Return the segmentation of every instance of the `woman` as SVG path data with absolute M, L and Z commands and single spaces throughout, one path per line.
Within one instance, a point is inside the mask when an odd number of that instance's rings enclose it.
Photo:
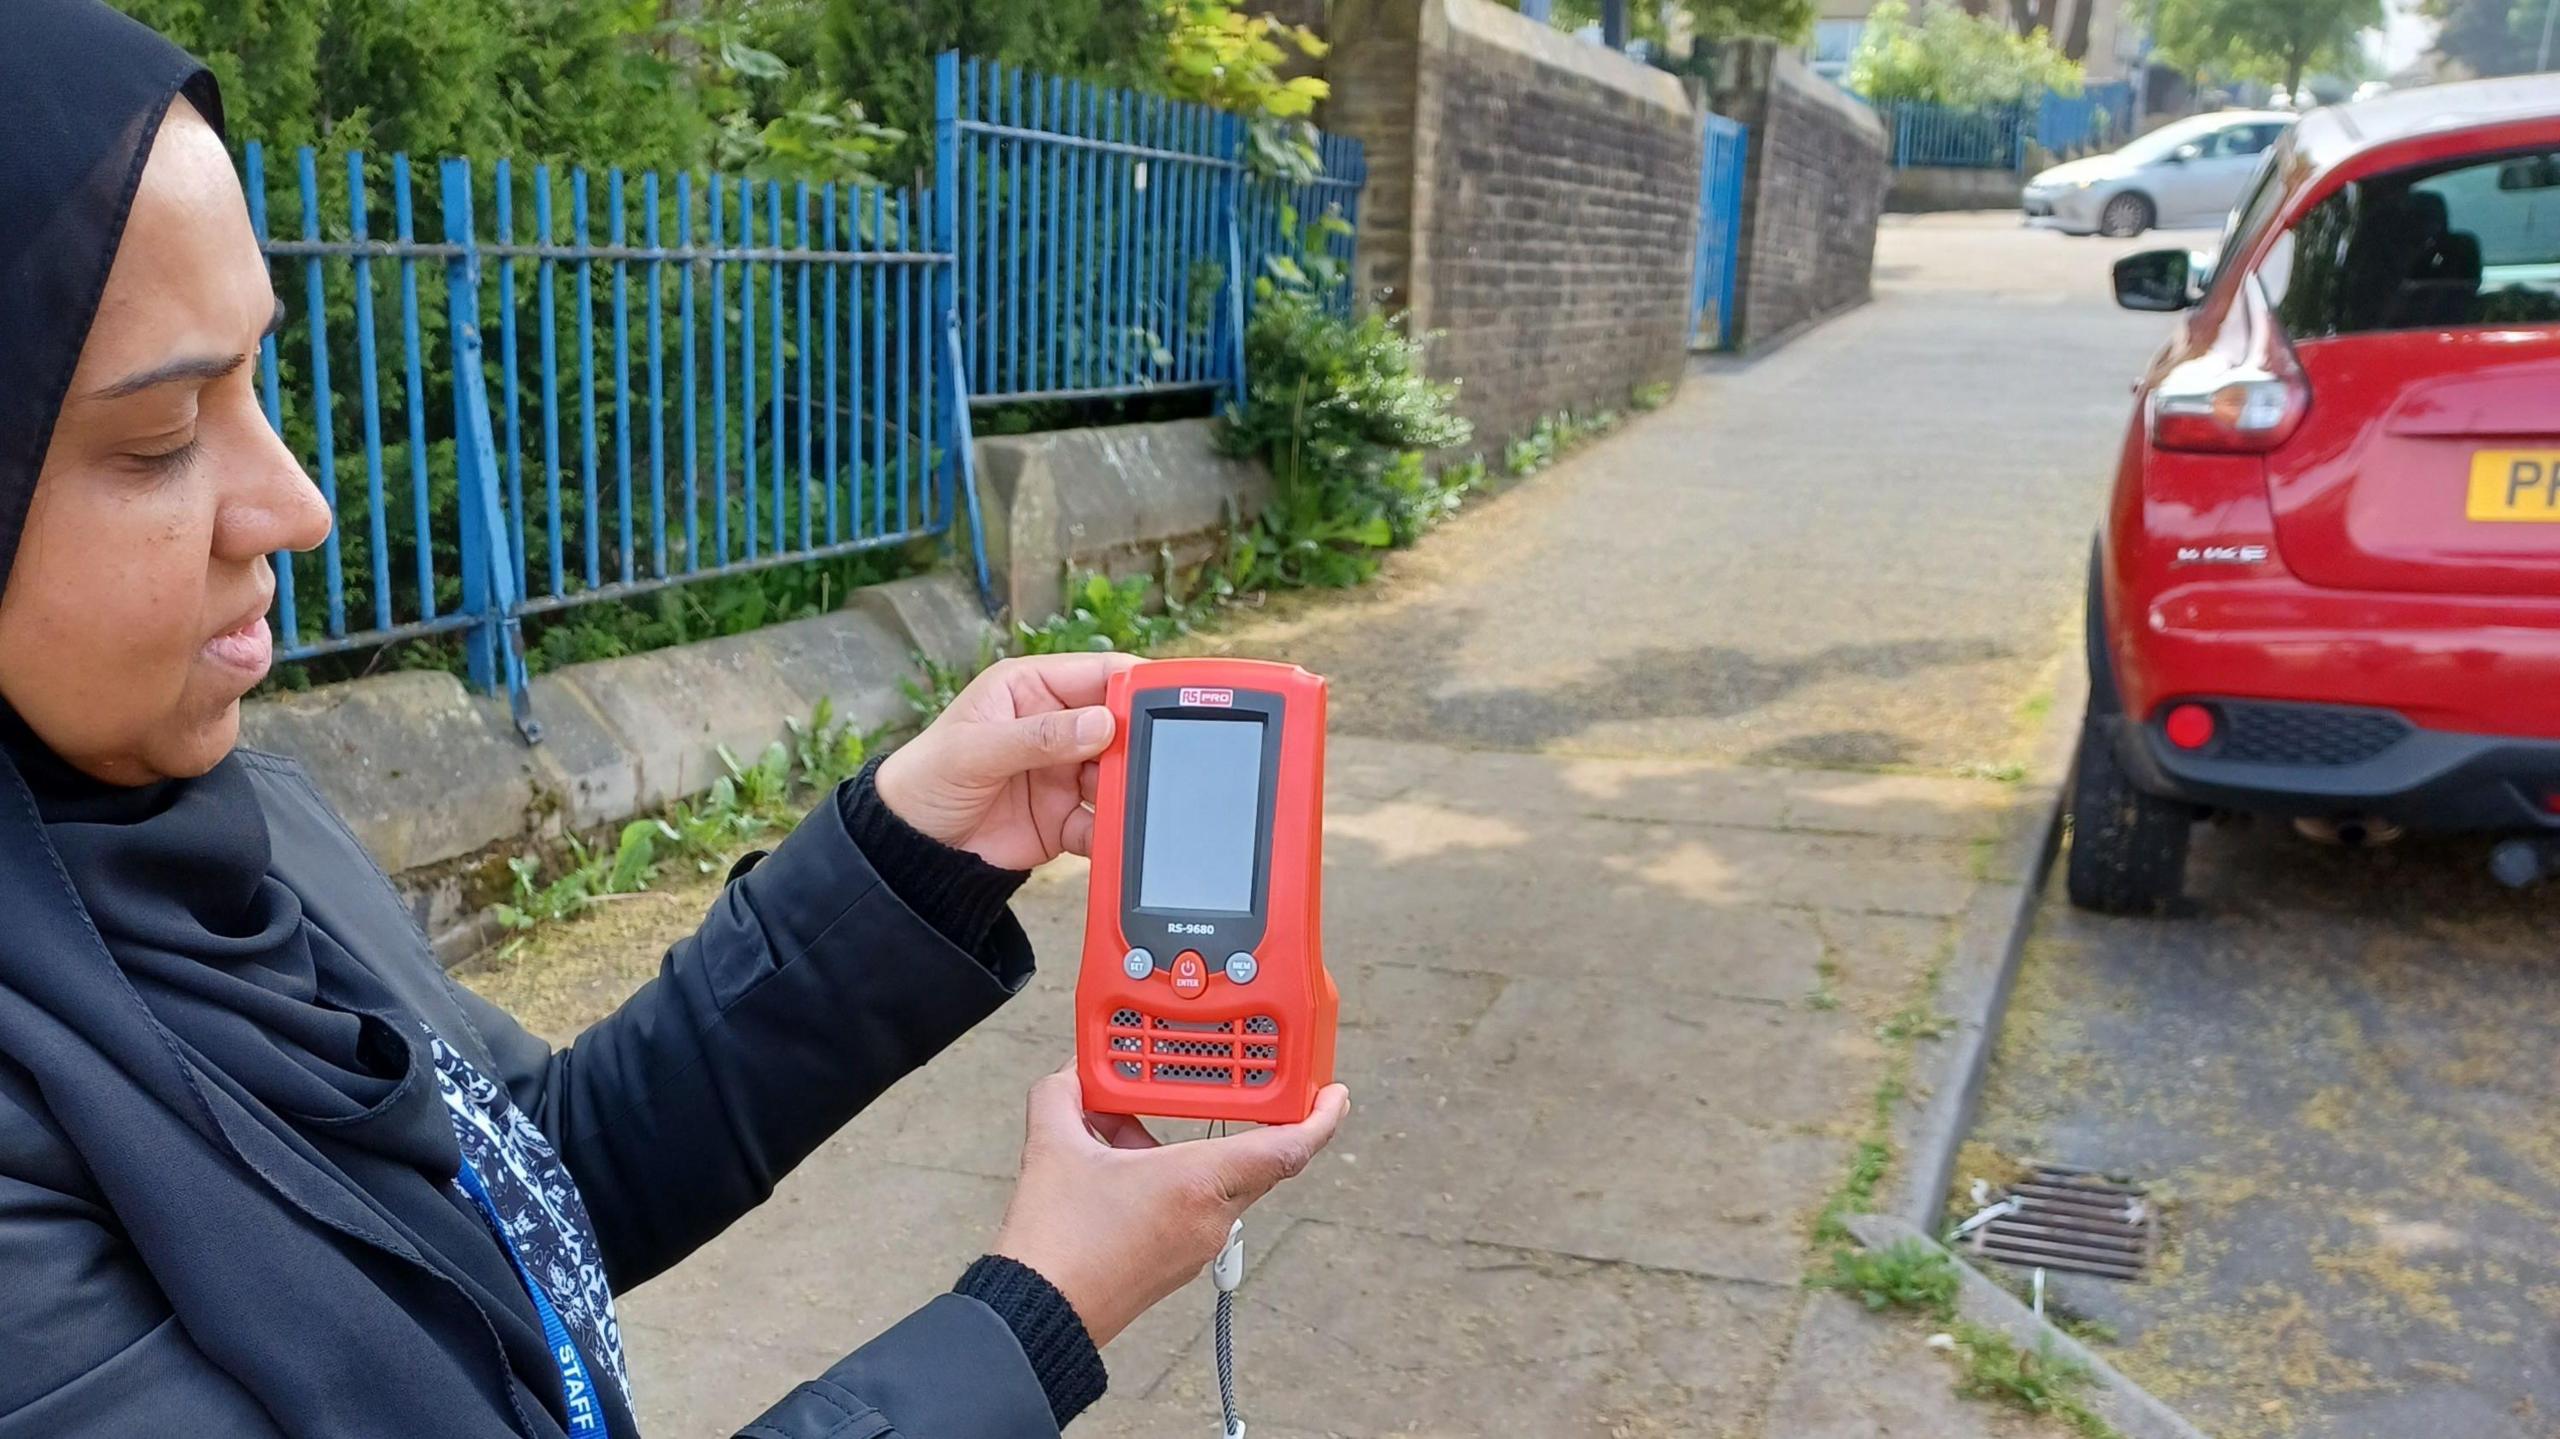
M 675 1263 L 738 1217 L 852 1114 L 1023 986 L 1032 956 L 1004 905 L 1025 870 L 1089 840 L 1091 760 L 1109 739 L 1102 655 L 997 666 L 916 741 L 849 784 L 758 866 L 745 866 L 650 986 L 559 1054 L 444 977 L 388 886 L 292 764 L 235 750 L 239 699 L 269 667 L 270 551 L 317 546 L 331 518 L 257 406 L 251 359 L 277 308 L 220 135 L 219 95 L 200 65 L 95 0 L 8 0 L 0 8 L 0 629 L 0 1436 L 635 1436 L 611 1296 Z M 1035 1086 L 1019 1190 L 990 1251 L 945 1295 L 777 1402 L 747 1436 L 1050 1436 L 1103 1389 L 1099 1347 L 1208 1261 L 1234 1214 L 1314 1155 L 1346 1109 L 1336 1088 L 1305 1124 L 1158 1150 L 1135 1122 L 1088 1118 L 1069 1070 Z

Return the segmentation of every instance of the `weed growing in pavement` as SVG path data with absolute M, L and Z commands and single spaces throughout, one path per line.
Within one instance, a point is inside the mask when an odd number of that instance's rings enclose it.
M 1827 1201 L 1816 1222 L 1814 1236 L 1818 1243 L 1846 1246 L 1852 1242 L 1845 1220 L 1854 1215 L 1868 1212 L 1876 1189 L 1889 1169 L 1893 1154 L 1889 1141 L 1873 1135 L 1861 1138 L 1853 1151 L 1849 1172 Z M 1888 1108 L 1901 1097 L 1898 1085 L 1891 1099 L 1878 1107 Z
M 1838 959 L 1827 938 L 1815 965 L 1817 983 L 1805 1000 L 1808 1008 L 1825 1012 L 1836 1009 L 1840 1002 L 1835 986 L 1839 971 Z
M 1673 396 L 1675 388 L 1672 382 L 1662 381 L 1637 386 L 1631 393 L 1630 402 L 1635 409 L 1645 412 L 1657 410 L 1667 404 Z
M 1950 1327 L 1934 1344 L 1948 1350 L 1959 1366 L 1959 1393 L 2059 1419 L 2088 1439 L 2121 1439 L 2117 1433 L 2081 1396 L 2095 1381 L 2094 1372 L 2082 1361 L 2053 1347 L 2049 1337 L 2030 1350 L 1995 1328 L 1956 1317 L 1962 1279 L 1954 1260 L 1938 1247 L 1916 1240 L 1905 1240 L 1877 1251 L 1843 1245 L 1833 1253 L 1829 1270 L 1810 1282 L 1851 1296 L 1871 1312 L 1904 1311 Z
M 1099 573 L 1088 573 L 1070 585 L 1068 610 L 1050 617 L 1039 626 L 1017 625 L 1017 647 L 1025 655 L 1097 651 L 1144 652 L 1186 631 L 1212 607 L 1215 601 L 1199 600 L 1187 605 L 1167 603 L 1161 611 L 1151 609 L 1150 599 L 1156 583 L 1144 574 L 1117 581 Z
M 1509 443 L 1504 449 L 1504 468 L 1509 477 L 1524 478 L 1544 469 L 1567 452 L 1616 428 L 1623 419 L 1618 411 L 1606 408 L 1587 412 L 1561 411 L 1541 418 L 1529 433 Z M 1637 409 L 1648 408 L 1639 403 Z
M 1853 1149 L 1849 1172 L 1826 1200 L 1815 1221 L 1812 1237 L 1816 1246 L 1829 1247 L 1850 1243 L 1846 1219 L 1870 1210 L 1874 1196 L 1895 1157 L 1891 1139 L 1893 1114 L 1907 1092 L 1913 1042 L 1922 1023 L 1936 1014 L 1935 1003 L 1952 942 L 1942 943 L 1903 1008 L 1877 1031 L 1887 1046 L 1886 1067 L 1871 1097 L 1869 1113 Z
M 1512 441 L 1504 449 L 1504 464 L 1507 474 L 1514 478 L 1524 478 L 1546 468 L 1558 454 L 1557 432 L 1553 417 L 1540 419 L 1528 434 Z
M 519 855 L 507 861 L 514 885 L 511 901 L 493 907 L 497 923 L 518 935 L 541 924 L 573 918 L 597 903 L 645 891 L 668 863 L 691 862 L 700 873 L 710 873 L 738 846 L 793 823 L 805 797 L 825 793 L 861 769 L 873 740 L 835 716 L 831 702 L 821 700 L 807 721 L 786 720 L 789 739 L 775 741 L 750 765 L 724 748 L 718 751 L 725 773 L 701 799 L 675 803 L 660 815 L 623 824 L 610 847 L 569 834 L 561 845 L 564 864 L 548 864 L 540 854 Z
M 1952 1319 L 1961 1278 L 1944 1251 L 1914 1240 L 1905 1240 L 1879 1251 L 1845 1247 L 1833 1253 L 1831 1270 L 1815 1279 L 1816 1284 L 1851 1295 L 1876 1313 L 1890 1308 L 1916 1310 L 1942 1321 Z
M 1959 1392 L 1968 1398 L 1987 1399 L 2060 1420 L 2086 1439 L 2121 1439 L 2120 1432 L 2089 1406 L 2083 1395 L 2095 1383 L 2095 1374 L 2086 1363 L 2055 1348 L 2048 1335 L 2030 1350 L 1995 1328 L 1959 1319 L 1951 1331 L 1960 1372 Z
M 1951 1017 L 1927 1011 L 1915 1003 L 1890 1016 L 1877 1030 L 1879 1037 L 1891 1043 L 1906 1043 L 1912 1040 L 1932 1040 L 1944 1037 L 1954 1029 L 1954 1021 Z
M 972 662 L 955 665 L 945 664 L 921 651 L 911 652 L 911 659 L 919 669 L 919 676 L 901 681 L 901 691 L 920 725 L 930 722 L 948 708 L 966 686 L 1000 657 L 992 634 L 984 635 Z

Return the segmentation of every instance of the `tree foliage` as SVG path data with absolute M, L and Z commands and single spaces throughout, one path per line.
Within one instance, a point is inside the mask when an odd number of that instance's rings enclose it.
M 1919 101 L 1962 107 L 2017 103 L 2041 97 L 2048 90 L 2077 95 L 2083 84 L 2082 65 L 2065 57 L 2041 28 L 2020 35 L 1996 19 L 1968 14 L 1948 4 L 1932 3 L 1915 23 L 1906 4 L 1892 0 L 1878 5 L 1870 15 L 1848 70 L 1849 87 L 1874 102 Z
M 2383 20 L 2382 0 L 2149 0 L 2145 7 L 2160 60 L 2189 71 L 2279 84 L 2298 95 L 2306 76 L 2318 70 L 2357 73 L 2364 64 L 2358 38 Z
M 667 103 L 681 79 L 664 46 L 649 43 L 658 21 L 655 0 L 460 0 L 391 4 L 373 0 L 115 0 L 121 7 L 202 57 L 220 78 L 232 131 L 241 138 L 434 153 L 514 154 L 525 157 L 608 156 L 641 163 L 678 163 L 696 158 L 709 135 L 698 108 Z
M 2437 55 L 2477 77 L 2524 74 L 2534 68 L 2544 28 L 2552 8 L 2559 0 L 2429 0 L 2424 11 L 2441 25 L 2433 47 Z
M 1281 69 L 1295 55 L 1318 60 L 1328 51 L 1325 42 L 1307 27 L 1284 25 L 1267 15 L 1246 15 L 1225 0 L 1172 0 L 1166 7 L 1167 26 L 1160 64 L 1160 87 L 1176 97 L 1250 114 L 1282 119 L 1303 118 L 1330 93 L 1327 83 L 1315 75 L 1282 76 Z
M 1169 17 L 1161 6 L 1128 0 L 808 0 L 820 10 L 815 27 L 816 57 L 830 83 L 860 100 L 873 119 L 908 136 L 894 163 L 902 170 L 929 165 L 934 96 L 933 61 L 943 50 L 956 49 L 970 56 L 1113 85 L 1141 85 L 1155 73 L 1149 60 L 1163 50 Z

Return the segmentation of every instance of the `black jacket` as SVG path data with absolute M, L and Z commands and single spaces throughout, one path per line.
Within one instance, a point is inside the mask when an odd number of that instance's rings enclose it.
M 660 976 L 558 1053 L 444 975 L 389 883 L 293 764 L 247 754 L 274 841 L 272 871 L 300 896 L 312 921 L 380 976 L 408 1010 L 506 1088 L 555 1144 L 579 1184 L 615 1288 L 629 1288 L 675 1264 L 768 1196 L 781 1177 L 867 1103 L 1001 1005 L 1031 974 L 1029 945 L 1010 915 L 997 918 L 976 955 L 955 945 L 891 890 L 851 836 L 844 810 L 823 804 L 772 856 L 728 884 L 698 932 L 670 949 Z M 130 1246 L 26 1070 L 0 1054 L 0 1439 L 91 1439 L 180 1432 L 197 1439 L 268 1439 L 279 1428 L 198 1345 Z M 977 1297 L 945 1294 L 789 1395 L 741 1433 L 742 1439 L 873 1439 L 894 1434 L 996 1439 L 1057 1434 L 1050 1398 L 1012 1326 Z M 452 1417 L 453 1432 L 500 1432 L 521 1427 L 496 1404 L 487 1415 Z M 486 1327 L 454 1325 L 453 1352 L 483 1353 Z M 559 1397 L 518 1380 L 515 1401 L 558 1413 Z M 634 1439 L 628 1415 L 615 1414 L 617 1439 Z M 436 1419 L 421 1415 L 417 1433 L 440 1432 Z

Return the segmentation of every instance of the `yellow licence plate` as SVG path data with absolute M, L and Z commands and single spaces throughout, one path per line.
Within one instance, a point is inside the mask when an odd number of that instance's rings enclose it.
M 2560 449 L 2534 450 L 2481 450 L 2473 455 L 2466 510 L 2467 518 L 2477 521 L 2560 522 Z

